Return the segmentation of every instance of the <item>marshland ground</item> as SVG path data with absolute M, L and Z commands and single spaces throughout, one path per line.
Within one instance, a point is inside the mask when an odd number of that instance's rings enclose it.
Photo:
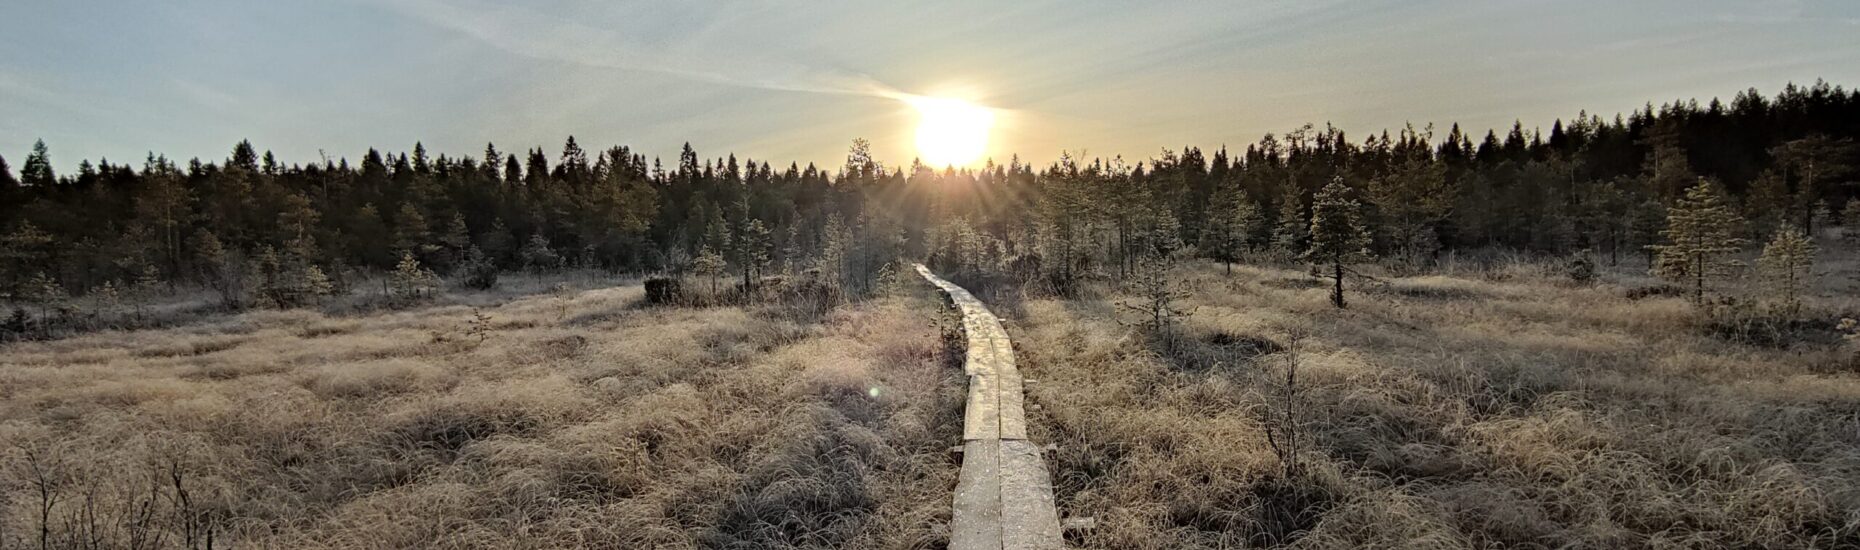
M 830 306 L 781 302 L 691 306 L 648 305 L 638 280 L 567 276 L 507 278 L 500 291 L 456 291 L 398 310 L 345 306 L 193 315 L 162 328 L 87 332 L 0 347 L 1 547 L 167 547 L 219 546 L 365 548 L 726 547 L 934 548 L 945 545 L 963 392 L 953 323 L 926 283 L 901 277 L 870 299 Z M 1573 283 L 1556 262 L 1517 260 L 1446 261 L 1430 274 L 1351 281 L 1349 309 L 1332 308 L 1325 284 L 1297 265 L 1184 263 L 1172 273 L 1184 314 L 1172 338 L 1158 338 L 1125 308 L 1134 298 L 1109 281 L 1091 282 L 1067 299 L 1000 285 L 977 289 L 1006 322 L 1027 377 L 1033 439 L 1056 446 L 1047 457 L 1062 515 L 1095 518 L 1096 528 L 1068 533 L 1071 545 L 1088 548 L 1289 547 L 1844 547 L 1860 541 L 1860 364 L 1834 322 L 1859 310 L 1851 258 L 1830 254 L 1801 318 L 1826 320 L 1769 331 L 1734 330 L 1634 267 L 1602 268 L 1596 282 Z
M 946 353 L 929 291 L 903 292 L 819 312 L 772 306 L 645 307 L 638 281 L 570 278 L 497 292 L 457 292 L 420 307 L 347 314 L 304 309 L 212 316 L 168 329 L 96 332 L 56 340 L 7 344 L 0 356 L 0 440 L 5 441 L 0 548 L 39 548 L 42 532 L 54 548 L 203 547 L 210 532 L 222 547 L 349 548 L 603 548 L 930 547 L 941 540 L 956 469 L 944 450 L 957 436 L 963 386 Z

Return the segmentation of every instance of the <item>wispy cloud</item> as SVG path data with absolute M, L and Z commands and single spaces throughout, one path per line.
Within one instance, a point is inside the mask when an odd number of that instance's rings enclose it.
M 906 94 L 865 74 L 803 65 L 789 60 L 762 57 L 714 56 L 630 40 L 623 33 L 593 27 L 576 21 L 501 6 L 477 4 L 468 5 L 448 0 L 391 0 L 388 5 L 405 16 L 460 33 L 507 52 L 525 57 L 595 67 L 655 73 L 722 85 L 780 91 L 868 96 L 898 99 Z
M 102 116 L 110 113 L 93 102 L 82 100 L 70 94 L 48 88 L 35 82 L 41 79 L 0 67 L 0 98 L 6 98 L 23 104 L 47 107 L 71 114 L 89 116 Z

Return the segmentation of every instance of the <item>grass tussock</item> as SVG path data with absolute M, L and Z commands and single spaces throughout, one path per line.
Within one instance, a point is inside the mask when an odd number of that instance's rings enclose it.
M 409 310 L 246 312 L 156 330 L 100 331 L 57 340 L 8 343 L 0 359 L 0 548 L 52 547 L 199 548 L 210 535 L 219 547 L 405 548 L 760 548 L 795 547 L 928 548 L 947 544 L 948 499 L 957 468 L 944 451 L 958 433 L 963 386 L 932 321 L 938 308 L 928 289 L 796 315 L 790 302 L 640 308 L 641 287 L 623 286 L 533 294 L 461 295 Z M 474 307 L 490 320 L 472 323 Z

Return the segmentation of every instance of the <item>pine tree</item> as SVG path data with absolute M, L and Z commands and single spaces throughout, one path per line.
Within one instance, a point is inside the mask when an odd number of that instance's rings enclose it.
M 1817 251 L 1811 240 L 1794 228 L 1785 228 L 1778 231 L 1764 248 L 1757 262 L 1758 269 L 1765 294 L 1777 310 L 1792 317 L 1798 314 L 1801 308 L 1801 296 L 1812 283 L 1814 259 Z
M 1856 147 L 1852 140 L 1845 138 L 1837 139 L 1821 134 L 1813 134 L 1802 138 L 1789 141 L 1769 149 L 1770 156 L 1798 182 L 1796 195 L 1797 213 L 1802 231 L 1812 236 L 1817 226 L 1814 216 L 1816 203 L 1824 199 L 1823 192 L 1828 183 L 1837 180 L 1853 170 L 1852 160 Z
M 98 307 L 98 312 L 105 316 L 114 316 L 120 307 L 122 300 L 122 295 L 114 281 L 106 279 L 100 286 L 91 292 Z
M 1656 255 L 1653 274 L 1668 279 L 1691 283 L 1693 302 L 1702 304 L 1709 280 L 1726 276 L 1735 264 L 1728 256 L 1739 251 L 1746 241 L 1738 236 L 1742 221 L 1727 202 L 1715 184 L 1702 178 L 1687 190 L 1684 197 L 1668 210 L 1666 229 L 1661 232 L 1668 244 L 1650 246 Z
M 1179 342 L 1177 329 L 1180 322 L 1189 313 L 1178 308 L 1175 303 L 1188 297 L 1189 293 L 1180 289 L 1172 277 L 1175 260 L 1174 255 L 1159 254 L 1142 257 L 1138 261 L 1138 266 L 1129 285 L 1129 290 L 1135 298 L 1118 304 L 1143 316 L 1140 324 L 1167 349 L 1173 350 Z
M 1810 226 L 1816 228 L 1823 228 L 1830 225 L 1835 215 L 1830 204 L 1825 200 L 1819 200 L 1814 202 L 1810 211 Z
M 7 288 L 20 284 L 25 278 L 27 273 L 41 269 L 50 258 L 52 247 L 55 241 L 52 235 L 41 230 L 29 221 L 22 220 L 0 239 L 0 259 L 5 259 L 6 279 Z
M 815 267 L 821 280 L 834 289 L 842 289 L 848 278 L 845 273 L 853 244 L 851 234 L 838 214 L 830 214 L 823 230 L 823 241 L 821 253 L 817 256 Z
M 1339 176 L 1318 193 L 1313 204 L 1313 214 L 1310 224 L 1311 246 L 1303 256 L 1305 262 L 1329 266 L 1333 280 L 1331 301 L 1336 308 L 1347 307 L 1343 292 L 1343 280 L 1347 265 L 1371 258 L 1368 249 L 1371 242 L 1364 220 L 1361 203 L 1350 196 L 1351 191 Z
M 407 304 L 430 297 L 440 286 L 440 280 L 437 275 L 422 266 L 410 251 L 403 251 L 395 270 L 390 277 L 389 299 L 397 305 Z
M 51 310 L 64 308 L 68 295 L 63 287 L 53 278 L 46 275 L 43 271 L 38 271 L 25 282 L 21 296 L 25 302 L 39 307 L 41 324 L 49 323 Z
M 323 270 L 315 264 L 316 248 L 313 238 L 306 235 L 290 241 L 281 253 L 268 246 L 262 246 L 256 260 L 257 272 L 260 277 L 259 294 L 274 307 L 287 308 L 317 304 L 334 292 L 334 284 Z
M 310 264 L 302 266 L 301 277 L 302 284 L 301 288 L 304 294 L 309 297 L 312 303 L 320 303 L 322 299 L 335 293 L 335 283 L 318 265 Z
M 262 304 L 267 302 L 274 307 L 287 308 L 295 305 L 294 291 L 286 281 L 284 262 L 273 247 L 267 245 L 259 248 L 255 258 L 256 272 L 259 276 L 258 287 L 258 295 Z
M 703 245 L 691 263 L 691 273 L 708 279 L 712 296 L 718 294 L 718 279 L 726 267 L 726 263 L 723 257 L 707 245 Z
M 135 211 L 137 221 L 155 230 L 162 259 L 170 269 L 177 267 L 182 259 L 182 232 L 189 216 L 192 198 L 182 183 L 181 175 L 166 160 L 151 157 L 145 165 L 143 172 L 142 185 L 135 198 Z
M 137 318 L 142 319 L 144 312 L 144 308 L 160 294 L 162 284 L 159 271 L 153 264 L 144 264 L 140 271 L 129 294 L 136 311 Z
M 220 293 L 224 304 L 231 306 L 237 305 L 243 295 L 242 281 L 237 276 L 240 272 L 232 265 L 236 263 L 215 234 L 206 228 L 198 228 L 190 238 L 190 246 L 192 253 L 192 264 L 197 278 Z

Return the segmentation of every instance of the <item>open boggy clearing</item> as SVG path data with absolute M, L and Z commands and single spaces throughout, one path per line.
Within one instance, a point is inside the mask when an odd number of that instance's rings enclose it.
M 1186 324 L 1174 349 L 1166 349 L 1116 321 L 1118 294 L 1078 300 L 1032 299 L 1002 308 L 1031 385 L 1031 438 L 1058 444 L 1050 462 L 1062 512 L 1094 517 L 1098 527 L 1076 541 L 1090 548 L 1152 548 L 1290 546 L 1319 548 L 1644 547 L 1850 547 L 1860 543 L 1860 366 L 1829 326 L 1817 328 L 1818 341 L 1771 348 L 1742 344 L 1713 335 L 1682 298 L 1629 298 L 1633 284 L 1572 285 L 1555 273 L 1521 264 L 1500 271 L 1403 278 L 1364 288 L 1347 310 L 1330 306 L 1323 285 L 1300 271 L 1240 266 L 1226 276 L 1217 265 L 1184 268 Z M 1308 439 L 1291 477 L 1268 434 L 1272 428 Z M 1817 299 L 1830 311 L 1853 311 L 1856 301 L 1839 293 Z M 1298 365 L 1292 398 L 1286 398 L 1286 367 L 1294 357 Z
M 912 278 L 871 299 L 808 315 L 784 306 L 646 307 L 638 284 L 543 294 L 457 294 L 416 309 L 340 316 L 297 309 L 210 317 L 183 326 L 7 344 L 0 369 L 7 544 L 36 540 L 42 520 L 53 546 L 135 545 L 139 537 L 211 537 L 240 546 L 367 548 L 648 547 L 932 548 L 948 544 L 965 394 L 960 323 L 927 283 Z M 1174 344 L 1158 341 L 1119 310 L 1132 296 L 1095 282 L 1070 299 L 1034 296 L 1012 286 L 977 292 L 1004 320 L 1027 385 L 1027 440 L 1055 444 L 1044 456 L 1062 517 L 1093 518 L 1094 527 L 1067 532 L 1067 544 L 1081 548 L 1292 547 L 1836 547 L 1855 544 L 1860 522 L 1860 381 L 1852 350 L 1836 338 L 1763 346 L 1715 334 L 1681 297 L 1648 295 L 1635 275 L 1579 286 L 1533 265 L 1390 279 L 1361 287 L 1349 310 L 1331 307 L 1324 286 L 1301 270 L 1192 263 L 1175 270 L 1185 316 Z M 1853 298 L 1821 294 L 1816 311 L 1853 309 Z
M 170 329 L 95 333 L 61 340 L 7 344 L 0 357 L 0 459 L 5 461 L 0 547 L 38 547 L 43 505 L 52 547 L 198 545 L 211 535 L 223 547 L 432 548 L 745 548 L 788 547 L 906 548 L 939 546 L 946 537 L 956 466 L 945 450 L 959 435 L 963 384 L 936 326 L 940 305 L 928 288 L 837 309 L 816 319 L 772 307 L 643 308 L 637 284 L 608 288 L 494 301 L 489 296 L 455 295 L 453 301 L 481 301 L 489 322 L 482 341 L 471 331 L 472 307 L 450 304 L 355 316 L 330 316 L 306 310 L 249 312 Z

